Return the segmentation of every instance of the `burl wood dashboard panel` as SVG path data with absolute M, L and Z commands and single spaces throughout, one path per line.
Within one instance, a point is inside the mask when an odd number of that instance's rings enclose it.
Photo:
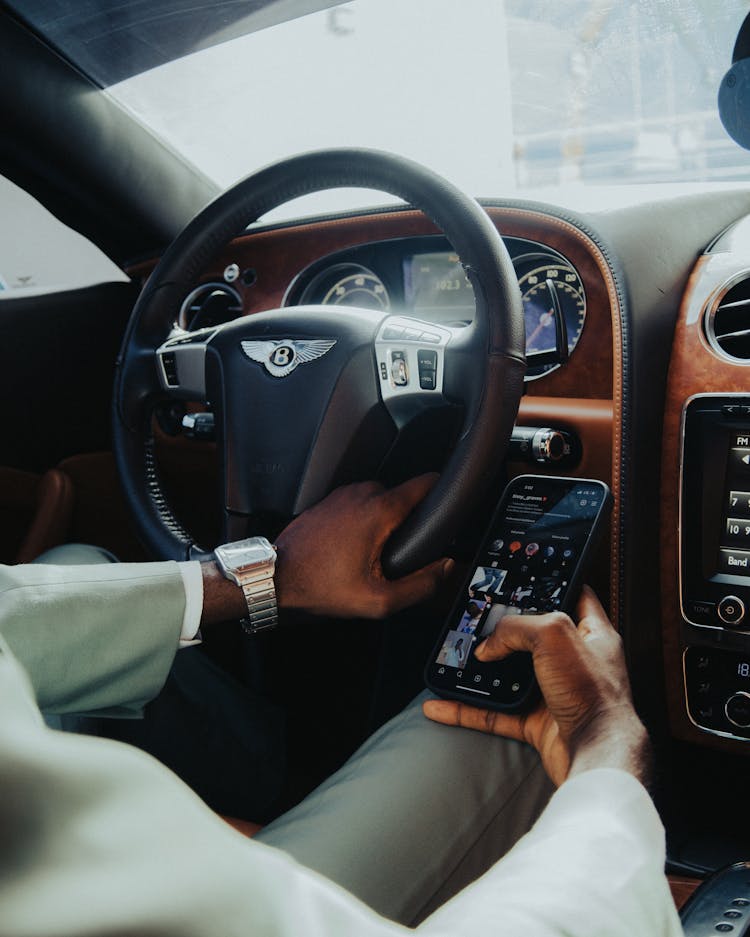
M 750 392 L 750 367 L 720 358 L 709 345 L 703 326 L 704 311 L 713 294 L 743 269 L 747 270 L 750 266 L 743 258 L 750 258 L 750 226 L 744 223 L 727 236 L 721 250 L 702 256 L 696 264 L 684 296 L 675 332 L 667 386 L 662 451 L 660 538 L 661 610 L 665 676 L 670 727 L 673 735 L 684 740 L 726 750 L 750 752 L 750 742 L 736 741 L 708 733 L 695 726 L 688 717 L 683 676 L 683 654 L 689 639 L 680 606 L 680 501 L 683 409 L 690 398 L 700 394 L 734 394 Z M 701 510 L 697 504 L 688 509 Z

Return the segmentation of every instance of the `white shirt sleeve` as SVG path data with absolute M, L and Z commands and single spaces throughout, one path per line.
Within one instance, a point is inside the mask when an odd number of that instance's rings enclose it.
M 178 567 L 184 584 L 186 600 L 179 642 L 179 648 L 189 647 L 200 644 L 202 640 L 199 629 L 203 605 L 203 582 L 200 562 L 196 561 L 179 562 Z
M 646 791 L 630 774 L 612 769 L 595 769 L 574 777 L 560 787 L 533 828 L 495 867 L 429 917 L 420 927 L 425 933 L 458 934 L 480 933 L 488 928 L 500 935 L 532 934 L 537 937 L 631 937 L 636 934 L 651 937 L 678 937 L 683 933 L 664 873 L 665 847 L 663 826 Z

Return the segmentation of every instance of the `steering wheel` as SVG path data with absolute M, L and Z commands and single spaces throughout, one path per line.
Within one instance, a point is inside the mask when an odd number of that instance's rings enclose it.
M 454 447 L 433 490 L 388 541 L 382 558 L 385 575 L 399 577 L 438 557 L 493 478 L 507 447 L 522 390 L 525 367 L 523 314 L 515 272 L 501 237 L 481 207 L 446 181 L 412 161 L 383 152 L 360 149 L 334 149 L 296 156 L 258 171 L 219 196 L 192 220 L 163 255 L 135 305 L 123 342 L 115 376 L 113 446 L 124 489 L 142 540 L 154 556 L 175 559 L 208 557 L 172 513 L 162 489 L 155 460 L 152 421 L 155 406 L 171 398 L 207 402 L 214 411 L 222 490 L 222 542 L 261 532 L 247 529 L 259 516 L 290 520 L 347 477 L 347 466 L 366 467 L 372 477 L 395 438 L 425 408 L 450 402 L 463 404 L 463 423 Z M 301 306 L 256 313 L 217 327 L 186 333 L 174 329 L 180 305 L 202 271 L 230 240 L 271 209 L 302 195 L 340 186 L 383 190 L 421 210 L 441 229 L 461 259 L 474 291 L 477 312 L 470 326 L 450 329 L 404 316 L 347 307 Z

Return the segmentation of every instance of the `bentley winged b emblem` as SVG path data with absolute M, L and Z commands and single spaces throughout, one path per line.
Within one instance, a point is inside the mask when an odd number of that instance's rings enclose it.
M 280 378 L 287 376 L 300 364 L 312 361 L 324 355 L 336 344 L 336 340 L 298 340 L 284 339 L 276 341 L 256 341 L 246 340 L 241 342 L 242 351 L 250 359 L 264 365 L 269 374 L 275 377 Z

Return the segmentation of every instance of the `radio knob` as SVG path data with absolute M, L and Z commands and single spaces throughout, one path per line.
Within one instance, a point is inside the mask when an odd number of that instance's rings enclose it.
M 745 606 L 742 600 L 736 596 L 730 595 L 724 597 L 719 603 L 717 609 L 718 615 L 722 622 L 730 626 L 737 626 L 742 622 L 745 616 Z
M 728 699 L 725 705 L 725 713 L 728 720 L 734 725 L 741 728 L 746 728 L 750 727 L 750 693 L 743 691 L 738 691 Z

